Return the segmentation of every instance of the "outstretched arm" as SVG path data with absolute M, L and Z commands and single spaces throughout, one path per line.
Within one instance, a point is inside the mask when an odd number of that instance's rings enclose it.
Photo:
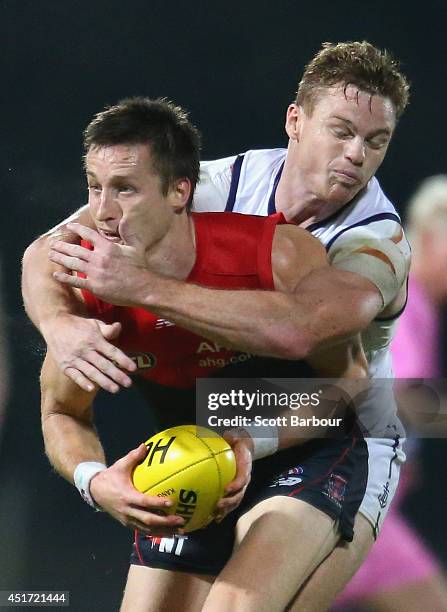
M 305 359 L 315 351 L 339 342 L 364 329 L 383 307 L 382 295 L 370 280 L 354 273 L 329 266 L 322 245 L 306 231 L 294 226 L 279 226 L 274 239 L 272 261 L 276 291 L 211 289 L 171 279 L 162 278 L 142 266 L 142 256 L 137 247 L 119 245 L 110 242 L 89 229 L 76 225 L 73 229 L 95 245 L 94 251 L 58 242 L 51 255 L 53 260 L 73 270 L 87 274 L 87 279 L 60 272 L 56 273 L 58 280 L 72 286 L 85 288 L 105 301 L 116 304 L 142 307 L 222 345 L 262 355 L 293 359 Z

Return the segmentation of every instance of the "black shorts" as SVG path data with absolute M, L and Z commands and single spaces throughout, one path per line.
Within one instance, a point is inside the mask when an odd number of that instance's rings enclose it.
M 212 523 L 205 528 L 185 535 L 168 538 L 141 535 L 136 531 L 131 560 L 133 564 L 178 571 L 216 575 L 222 570 L 232 554 L 234 543 L 236 522 L 245 512 L 261 501 L 276 496 L 287 496 L 302 500 L 324 512 L 339 523 L 340 536 L 347 541 L 352 541 L 354 520 L 365 492 L 368 474 L 368 451 L 364 438 L 352 436 L 339 440 L 317 440 L 283 451 L 254 463 L 252 478 L 241 505 L 219 524 Z

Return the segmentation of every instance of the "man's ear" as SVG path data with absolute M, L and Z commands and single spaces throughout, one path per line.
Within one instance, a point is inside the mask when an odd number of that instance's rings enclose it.
M 190 197 L 192 191 L 192 187 L 191 182 L 188 178 L 184 177 L 176 180 L 170 190 L 170 194 L 173 207 L 175 213 L 180 214 L 187 207 Z
M 302 107 L 297 105 L 294 103 L 289 105 L 286 114 L 286 118 L 285 129 L 287 134 L 291 140 L 299 141 L 299 136 L 302 118 L 303 111 Z

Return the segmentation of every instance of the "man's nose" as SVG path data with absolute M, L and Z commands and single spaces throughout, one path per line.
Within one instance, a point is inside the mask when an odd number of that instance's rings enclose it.
M 360 136 L 356 136 L 348 141 L 345 146 L 345 157 L 350 160 L 353 165 L 358 166 L 362 166 L 364 162 L 366 154 L 365 145 L 363 140 Z
M 96 213 L 97 219 L 103 221 L 109 219 L 114 218 L 116 210 L 116 205 L 114 201 L 113 193 L 107 189 L 103 189 L 99 197 L 98 207 Z

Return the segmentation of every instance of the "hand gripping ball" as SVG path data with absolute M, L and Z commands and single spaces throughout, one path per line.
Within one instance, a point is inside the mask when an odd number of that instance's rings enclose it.
M 186 425 L 170 428 L 158 433 L 145 442 L 149 452 L 144 461 L 135 468 L 133 474 L 133 484 L 137 490 L 151 496 L 161 496 L 172 501 L 173 505 L 165 511 L 180 516 L 185 520 L 184 530 L 188 532 L 204 527 L 212 521 L 217 502 L 223 495 L 225 487 L 234 479 L 236 472 L 235 458 L 230 446 L 221 436 L 206 428 L 192 425 Z

